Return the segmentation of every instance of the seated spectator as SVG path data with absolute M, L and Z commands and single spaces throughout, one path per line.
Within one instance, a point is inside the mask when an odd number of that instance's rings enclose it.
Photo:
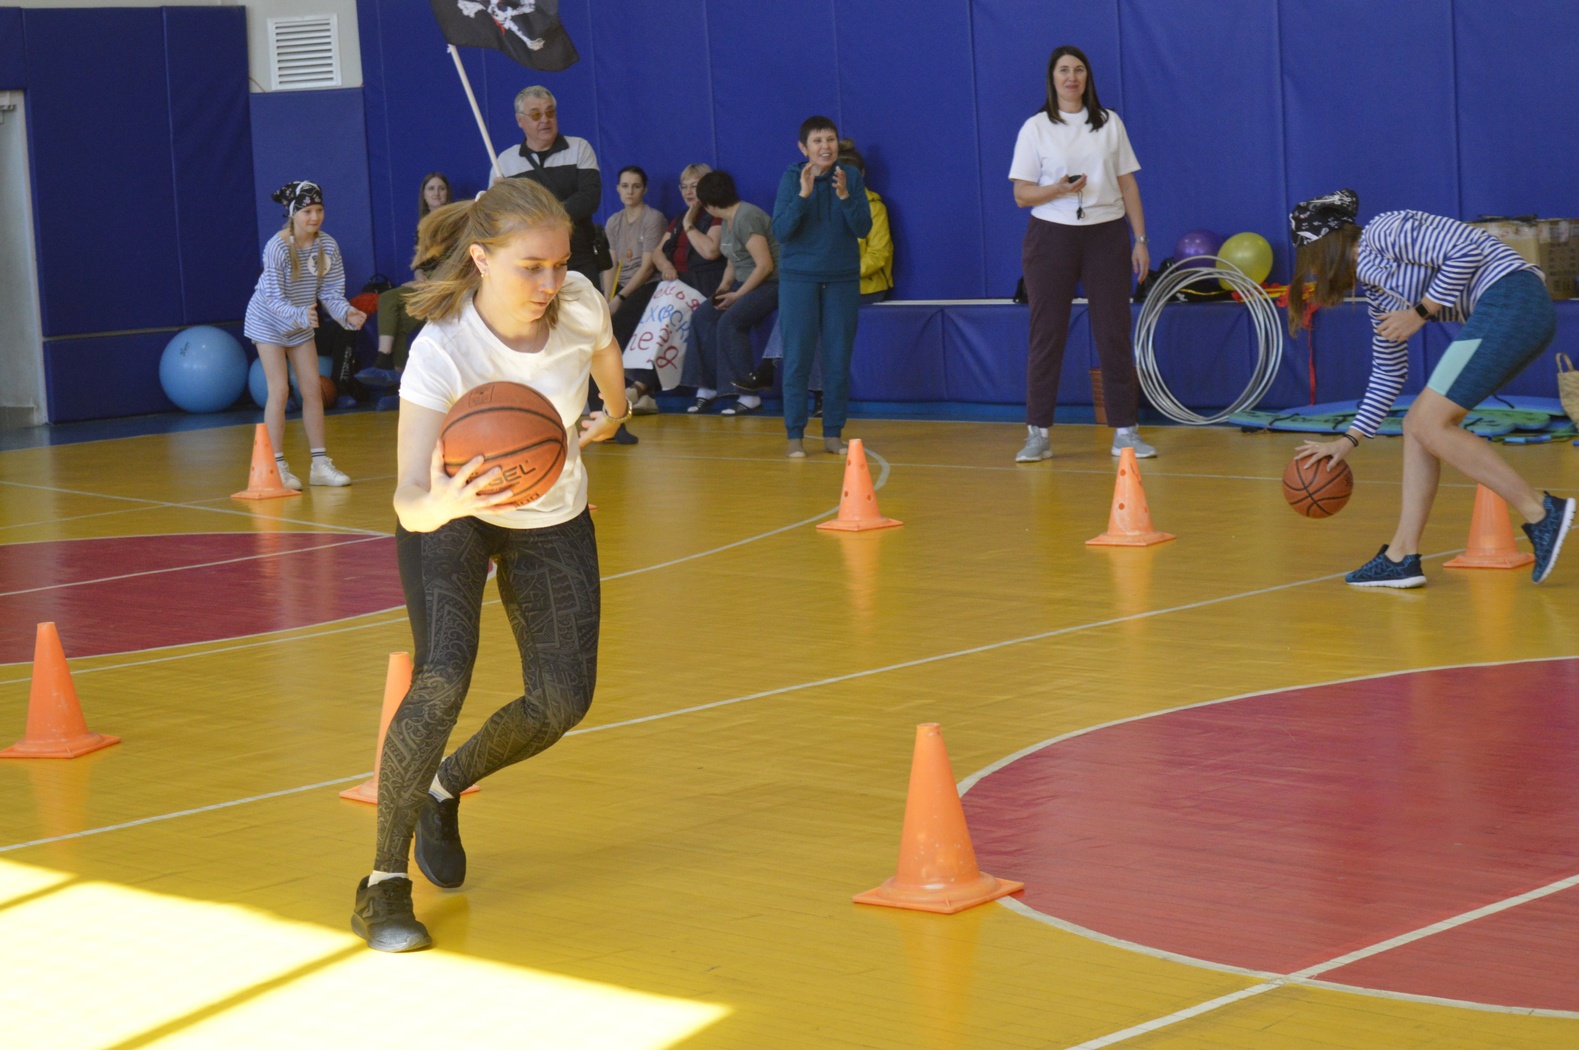
M 662 280 L 677 280 L 683 282 L 710 299 L 717 290 L 727 264 L 719 245 L 722 227 L 701 204 L 696 195 L 698 180 L 712 170 L 708 164 L 696 163 L 687 166 L 681 173 L 679 187 L 687 210 L 670 222 L 652 259 Z M 661 387 L 656 373 L 652 368 L 629 371 L 630 385 L 626 392 L 636 414 L 654 414 L 659 410 L 652 395 Z
M 604 274 L 604 290 L 609 299 L 614 337 L 623 351 L 656 288 L 658 270 L 653 259 L 664 233 L 664 216 L 644 203 L 648 186 L 646 172 L 638 166 L 627 166 L 619 171 L 617 188 L 624 207 L 606 221 L 605 227 L 614 263 L 613 269 Z
M 778 304 L 778 245 L 768 213 L 755 205 L 740 200 L 733 178 L 724 172 L 713 171 L 700 178 L 696 192 L 701 204 L 721 225 L 720 246 L 727 264 L 717 292 L 697 309 L 692 319 L 692 345 L 685 356 L 685 383 L 697 387 L 696 400 L 687 412 L 703 412 L 752 367 L 751 329 L 775 310 Z M 747 415 L 761 408 L 760 396 L 743 393 L 720 414 Z
M 453 242 L 459 235 L 458 225 L 465 220 L 466 209 L 445 204 L 431 211 L 418 223 L 417 246 L 411 262 L 415 280 L 382 293 L 378 298 L 379 354 L 373 365 L 357 373 L 356 379 L 374 390 L 398 386 L 412 337 L 420 330 L 421 323 L 406 311 L 407 300 L 420 282 L 426 281 L 443 258 L 445 246 Z M 378 402 L 378 410 L 398 408 L 398 395 L 389 395 Z

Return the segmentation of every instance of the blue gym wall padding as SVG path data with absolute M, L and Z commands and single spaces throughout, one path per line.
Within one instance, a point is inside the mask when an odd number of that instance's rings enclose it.
M 1290 71 L 1310 70 L 1313 75 L 1283 75 L 1283 119 L 1286 131 L 1287 199 L 1294 202 L 1348 186 L 1360 195 L 1363 222 L 1384 211 L 1409 208 L 1451 216 L 1461 215 L 1458 174 L 1454 148 L 1457 135 L 1451 98 L 1444 94 L 1455 78 L 1453 0 L 1419 0 L 1406 4 L 1378 4 L 1364 0 L 1281 0 L 1278 4 L 1282 69 Z
M 250 94 L 253 178 L 256 188 L 255 235 L 260 246 L 284 227 L 284 209 L 269 196 L 288 181 L 310 178 L 324 189 L 325 229 L 340 245 L 345 266 L 348 296 L 356 294 L 375 269 L 367 150 L 362 93 L 356 88 Z M 261 257 L 255 254 L 251 279 L 245 288 L 249 297 L 261 267 Z M 407 278 L 403 274 L 393 277 L 397 284 Z
M 26 87 L 26 66 L 24 32 L 22 8 L 0 8 L 0 90 L 18 90 Z
M 1559 42 L 1572 39 L 1579 20 L 1579 6 L 1568 0 L 1522 0 L 1517 4 L 1490 0 L 1458 0 L 1454 5 L 1454 42 L 1458 75 L 1456 100 L 1457 121 L 1456 152 L 1462 179 L 1462 215 L 1536 213 L 1550 218 L 1577 214 L 1574 174 L 1579 153 L 1579 135 L 1575 135 L 1575 72 L 1569 49 Z
M 215 8 L 163 7 L 167 74 L 182 303 L 181 324 L 194 325 L 241 319 L 259 270 L 247 79 L 237 73 L 248 65 L 245 10 L 237 7 Z
M 27 100 L 42 328 L 44 337 L 179 325 L 183 319 L 163 18 L 159 9 L 28 9 L 24 9 L 28 69 Z

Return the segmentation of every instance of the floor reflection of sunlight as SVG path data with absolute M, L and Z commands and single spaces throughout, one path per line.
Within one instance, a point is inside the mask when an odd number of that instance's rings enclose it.
M 663 1050 L 726 1015 L 727 1007 L 655 995 L 437 951 L 395 957 L 367 951 L 358 938 L 246 908 L 161 895 L 11 862 L 0 862 L 0 939 L 7 961 L 0 987 L 0 1009 L 7 1050 L 108 1050 L 119 1045 L 192 1048 L 504 1045 L 544 1048 Z

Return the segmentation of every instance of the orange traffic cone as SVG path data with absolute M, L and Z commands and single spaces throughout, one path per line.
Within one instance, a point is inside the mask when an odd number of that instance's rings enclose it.
M 1111 506 L 1108 530 L 1100 536 L 1086 541 L 1087 545 L 1110 546 L 1148 546 L 1172 540 L 1176 536 L 1155 530 L 1152 525 L 1136 459 L 1133 449 L 1124 448 L 1121 453 L 1114 495 Z
M 389 724 L 409 689 L 412 677 L 412 662 L 410 654 L 405 652 L 396 652 L 389 655 L 377 740 L 373 775 L 371 779 L 355 787 L 343 790 L 339 794 L 342 798 L 374 805 L 378 803 L 378 785 L 382 754 Z M 475 793 L 478 789 L 474 784 L 461 793 Z
M 1023 883 L 996 878 L 979 870 L 938 723 L 918 724 L 896 875 L 875 889 L 855 896 L 854 902 L 951 914 L 1024 889 Z
M 25 737 L 12 746 L 0 752 L 0 758 L 72 758 L 119 743 L 119 737 L 90 732 L 87 728 L 65 658 L 56 626 L 52 621 L 38 624 Z
M 823 530 L 853 532 L 901 526 L 903 522 L 880 516 L 874 490 L 861 439 L 850 439 L 840 506 L 836 519 L 820 523 L 816 527 Z
M 1477 487 L 1466 551 L 1445 563 L 1445 567 L 1460 568 L 1516 568 L 1530 564 L 1535 560 L 1532 554 L 1518 549 L 1510 521 L 1508 508 L 1504 500 L 1483 484 Z
M 298 496 L 301 492 L 284 487 L 278 471 L 271 442 L 265 424 L 257 424 L 255 434 L 247 489 L 231 495 L 234 499 L 257 500 Z

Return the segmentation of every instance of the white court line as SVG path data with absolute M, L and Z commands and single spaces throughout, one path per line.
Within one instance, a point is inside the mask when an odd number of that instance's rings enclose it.
M 566 736 L 577 736 L 659 721 L 674 717 L 716 709 L 740 703 L 873 676 L 1108 626 L 1210 606 L 1290 589 L 1337 578 L 1341 573 L 1322 576 L 1162 609 L 1091 622 L 859 671 L 621 721 L 571 730 Z M 299 788 L 285 789 L 247 799 L 145 818 L 137 821 L 101 829 L 91 829 L 58 838 L 76 837 L 205 812 L 210 810 L 312 789 L 343 780 L 336 780 Z M 186 658 L 225 650 L 210 650 L 202 653 L 160 658 L 139 663 Z M 40 839 L 23 845 L 45 844 L 59 839 Z M 0 845 L 0 852 L 21 847 Z M 1446 552 L 1427 556 L 1433 558 L 1445 556 Z
M 1302 985 L 1318 974 L 1418 941 L 1478 919 L 1579 885 L 1579 874 L 1553 882 L 1540 888 L 1481 907 L 1338 957 L 1294 973 L 1263 982 L 1130 1027 L 1098 1038 L 1070 1046 L 1065 1050 L 1099 1050 L 1217 1010 L 1250 997 L 1291 985 Z M 1579 1012 L 1571 1011 L 1509 1007 L 1466 1001 L 1436 999 L 1439 1004 L 1521 1015 L 1579 1019 Z M 1383 998 L 1406 998 L 1418 1000 L 1425 997 L 1399 996 L 1386 990 L 1319 981 L 1319 986 Z
M 148 507 L 127 507 L 114 510 L 67 516 L 58 518 L 46 519 L 30 522 L 23 522 L 0 526 L 0 531 L 54 525 L 62 522 L 75 521 L 91 518 L 131 513 L 152 509 Z
M 371 777 L 370 772 L 272 792 L 249 797 L 171 813 L 25 842 L 0 846 L 0 853 L 56 842 L 87 837 L 162 821 L 179 817 L 215 811 L 263 800 L 281 797 Z
M 275 522 L 308 526 L 314 528 L 377 536 L 389 536 L 389 532 L 281 516 L 258 515 L 250 509 L 204 506 L 200 502 L 182 503 L 75 490 L 13 481 L 0 481 L 0 485 L 93 498 L 138 503 L 150 508 L 163 508 L 204 511 L 210 513 L 219 513 Z
M 205 563 L 187 564 L 99 578 L 81 580 L 7 592 L 0 592 L 0 598 L 122 580 L 219 566 L 320 551 L 353 544 L 370 542 L 381 537 L 359 536 L 355 538 L 316 546 L 262 554 L 247 555 Z M 256 536 L 260 533 L 235 533 L 239 536 Z M 217 535 L 212 533 L 196 535 Z
M 1333 981 L 1315 980 L 1318 976 L 1387 951 L 1579 885 L 1579 874 L 1551 882 L 1545 886 L 1477 908 L 1287 975 L 1239 967 L 1177 953 L 1105 934 L 1045 913 L 1009 897 L 998 902 L 1021 916 L 1101 943 L 1173 962 L 1255 978 L 1264 983 L 1068 1048 L 1072 1050 L 1090 1050 L 1110 1046 L 1201 1015 L 1260 993 L 1289 985 L 1304 985 L 1377 997 L 1519 1015 L 1579 1019 L 1579 1012 L 1509 1006 L 1391 991 Z M 1018 760 L 1069 739 L 1124 724 L 1236 701 L 1306 689 L 1376 680 L 1431 671 L 1506 666 L 1577 658 L 1575 654 L 1502 661 L 1487 661 L 1391 671 L 1322 682 L 1260 690 L 1122 718 L 1072 731 L 1037 743 L 1006 756 L 963 779 L 957 787 L 962 796 L 988 776 Z
M 404 621 L 407 617 L 402 616 L 396 619 L 336 628 L 305 630 L 282 637 L 269 637 L 262 640 L 144 659 L 72 669 L 74 675 L 121 669 L 171 661 L 197 658 L 258 647 L 282 644 L 389 625 Z M 798 522 L 665 562 L 602 577 L 601 582 L 622 579 L 655 571 L 732 549 L 801 527 L 836 513 L 835 508 Z M 882 489 L 890 474 L 890 467 L 882 457 L 874 453 L 869 456 L 880 464 L 879 476 L 874 480 L 874 489 Z M 140 649 L 135 652 L 158 652 L 162 650 L 179 649 L 208 644 L 201 642 L 191 642 Z M 383 614 L 402 607 L 396 606 L 358 614 L 345 620 Z M 0 686 L 28 683 L 31 676 L 0 681 Z M 278 635 L 278 631 L 265 631 L 253 635 L 231 636 L 243 638 L 257 638 L 263 635 Z M 498 604 L 498 599 L 484 600 L 483 607 Z M 368 538 L 388 537 L 388 533 L 372 533 Z M 95 656 L 111 656 L 119 654 L 108 653 Z

